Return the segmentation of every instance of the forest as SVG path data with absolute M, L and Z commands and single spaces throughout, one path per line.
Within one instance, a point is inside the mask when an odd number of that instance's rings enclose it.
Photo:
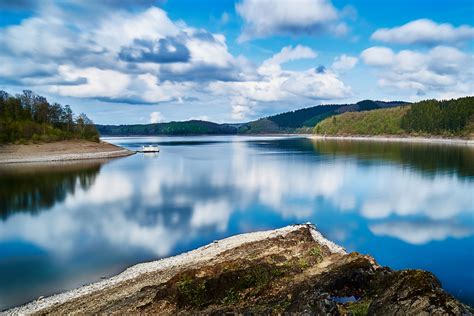
M 0 143 L 50 142 L 69 139 L 82 139 L 99 142 L 99 134 L 93 122 L 83 113 L 75 115 L 68 104 L 64 106 L 58 103 L 49 103 L 45 97 L 36 94 L 29 90 L 24 90 L 21 94 L 11 95 L 5 91 L 0 90 Z
M 435 100 L 427 100 L 419 102 L 412 106 L 403 117 L 401 123 L 402 128 L 409 133 L 415 132 L 442 135 L 454 135 L 463 134 L 470 131 L 474 131 L 474 97 L 465 97 L 457 99 L 439 101 Z
M 319 105 L 282 113 L 246 123 L 239 127 L 239 133 L 244 134 L 275 133 L 311 133 L 312 128 L 321 121 L 331 116 L 347 112 L 359 112 L 370 111 L 376 109 L 396 107 L 402 105 L 407 105 L 408 103 L 400 101 L 394 101 L 388 102 L 367 100 L 363 100 L 354 104 L 343 104 Z
M 330 117 L 318 123 L 314 129 L 314 133 L 325 135 L 397 135 L 430 136 L 434 135 L 448 137 L 453 136 L 470 137 L 474 132 L 474 97 L 463 97 L 463 98 L 447 100 L 426 100 L 411 104 L 412 105 L 393 108 L 380 109 L 364 112 L 348 112 Z

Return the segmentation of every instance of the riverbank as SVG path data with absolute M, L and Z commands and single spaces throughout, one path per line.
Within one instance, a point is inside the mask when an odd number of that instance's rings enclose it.
M 0 146 L 0 164 L 39 162 L 66 161 L 75 160 L 113 158 L 132 155 L 136 152 L 102 141 L 98 143 L 82 140 L 69 140 L 49 143 L 29 144 L 12 144 Z
M 473 310 L 443 291 L 439 282 L 431 273 L 419 270 L 396 271 L 381 266 L 370 256 L 347 252 L 342 248 L 326 239 L 310 224 L 289 226 L 275 230 L 236 235 L 180 255 L 157 261 L 135 265 L 117 276 L 67 292 L 35 301 L 26 305 L 6 311 L 6 314 L 55 314 L 84 313 L 88 314 L 105 313 L 222 313 L 231 312 L 244 313 L 249 312 L 260 313 L 307 312 L 319 314 L 349 313 L 358 314 L 384 314 L 396 312 L 403 314 L 437 313 L 470 314 Z
M 325 140 L 323 139 L 340 140 L 370 141 L 387 142 L 395 142 L 418 143 L 430 143 L 434 144 L 457 145 L 463 145 L 474 146 L 474 139 L 450 138 L 445 138 L 435 137 L 431 138 L 427 137 L 412 137 L 408 136 L 404 137 L 396 136 L 333 136 L 311 135 L 312 136 L 305 136 L 310 139 Z

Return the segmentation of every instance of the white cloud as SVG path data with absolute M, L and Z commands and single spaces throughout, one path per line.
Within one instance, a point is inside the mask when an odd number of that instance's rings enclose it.
M 9 51 L 20 56 L 63 58 L 67 51 L 75 49 L 78 44 L 74 39 L 74 33 L 69 29 L 70 25 L 66 22 L 59 18 L 50 16 L 33 17 L 22 21 L 21 24 L 7 27 L 0 31 L 0 43 L 3 51 Z M 83 49 L 87 49 L 87 47 L 80 47 Z
M 85 79 L 84 83 L 77 85 L 60 85 L 51 87 L 51 90 L 61 95 L 80 97 L 116 97 L 130 84 L 130 77 L 126 74 L 113 70 L 104 70 L 92 67 L 81 69 L 65 65 L 61 65 L 58 69 L 60 75 L 67 80 L 77 80 L 81 78 Z
M 246 119 L 249 115 L 253 114 L 252 107 L 257 103 L 253 101 L 251 101 L 245 97 L 240 96 L 236 96 L 231 99 L 232 113 L 231 117 L 236 120 L 237 120 L 241 121 Z
M 317 58 L 317 53 L 309 47 L 298 45 L 296 47 L 288 46 L 282 48 L 280 52 L 274 55 L 270 58 L 264 61 L 258 70 L 259 73 L 264 75 L 267 74 L 272 74 L 281 70 L 280 65 L 290 61 L 302 59 L 308 59 Z
M 270 59 L 265 60 L 264 65 L 269 64 L 275 64 L 279 65 L 293 60 L 303 59 L 307 59 L 316 58 L 317 54 L 315 51 L 308 47 L 300 45 L 295 46 L 297 47 L 287 46 L 282 48 L 280 52 L 274 55 Z
M 440 94 L 447 92 L 454 93 L 460 95 L 472 94 L 474 91 L 474 57 L 465 53 L 454 47 L 438 46 L 425 51 L 403 50 L 396 53 L 389 48 L 383 47 L 372 47 L 365 50 L 361 53 L 361 57 L 365 64 L 375 67 L 377 70 L 378 82 L 379 86 L 420 94 L 423 98 L 427 91 Z
M 244 41 L 254 38 L 259 38 L 277 34 L 289 35 L 314 34 L 325 32 L 331 32 L 339 35 L 347 33 L 347 27 L 344 23 L 339 21 L 339 15 L 338 11 L 333 5 L 330 0 L 305 0 L 283 1 L 257 0 L 244 0 L 236 5 L 236 11 L 241 16 L 245 23 L 243 32 L 238 39 Z
M 163 116 L 160 112 L 156 111 L 150 114 L 150 123 L 159 123 L 164 121 L 164 117 Z
M 303 71 L 292 71 L 282 69 L 281 64 L 290 61 L 307 58 L 315 58 L 318 54 L 306 46 L 297 45 L 295 48 L 289 46 L 282 48 L 282 50 L 263 62 L 257 70 L 259 76 L 257 80 L 251 80 L 239 82 L 214 82 L 210 84 L 209 88 L 214 95 L 228 95 L 232 96 L 232 114 L 234 119 L 242 118 L 252 110 L 259 106 L 259 102 L 269 102 L 289 100 L 297 101 L 304 99 L 338 99 L 347 97 L 351 95 L 352 91 L 350 87 L 346 85 L 338 78 L 337 74 L 329 70 L 325 71 L 319 71 L 315 68 L 311 68 Z M 249 101 L 257 101 L 253 103 L 249 106 Z
M 331 67 L 332 70 L 337 73 L 342 73 L 353 68 L 354 68 L 358 61 L 357 57 L 350 56 L 343 54 L 341 55 L 336 57 Z
M 351 89 L 338 78 L 338 72 L 352 63 L 351 57 L 344 57 L 334 69 L 323 71 L 312 68 L 301 71 L 281 69 L 283 64 L 295 60 L 317 58 L 317 53 L 309 47 L 299 45 L 285 47 L 258 67 L 243 56 L 235 56 L 230 53 L 225 36 L 189 26 L 182 21 L 172 21 L 162 9 L 155 7 L 133 11 L 126 11 L 100 8 L 100 14 L 93 14 L 87 19 L 80 18 L 63 6 L 52 3 L 47 9 L 37 11 L 34 16 L 24 19 L 19 25 L 0 28 L 0 46 L 5 47 L 0 52 L 0 81 L 27 87 L 38 92 L 65 97 L 92 99 L 103 101 L 137 104 L 155 104 L 161 102 L 181 102 L 191 100 L 205 104 L 211 98 L 225 105 L 227 119 L 242 120 L 252 116 L 257 116 L 262 108 L 268 107 L 268 102 L 285 102 L 296 109 L 309 99 L 341 99 L 351 95 Z M 331 26 L 334 30 L 345 27 L 335 25 L 338 14 L 330 2 L 319 0 L 299 0 L 301 6 L 293 6 L 289 19 L 294 22 L 300 18 L 314 26 L 320 26 L 316 21 L 335 21 Z M 276 12 L 287 10 L 285 2 L 278 2 Z M 307 10 L 301 10 L 302 5 L 308 5 Z M 254 5 L 242 2 L 239 6 Z
M 332 99 L 338 99 L 350 96 L 352 92 L 351 88 L 347 86 L 339 79 L 335 73 L 329 71 L 321 73 L 313 69 L 302 72 L 295 72 L 281 84 L 281 88 L 294 95 L 307 98 L 331 100 Z
M 361 57 L 364 62 L 365 63 L 372 66 L 384 66 L 391 65 L 394 59 L 394 55 L 393 51 L 389 48 L 383 47 L 373 47 L 366 49 L 361 53 Z
M 123 46 L 132 44 L 135 39 L 148 40 L 155 40 L 171 36 L 175 36 L 179 34 L 180 28 L 169 19 L 165 11 L 155 7 L 150 8 L 137 14 L 120 11 L 111 13 L 107 18 L 102 21 L 97 29 L 90 31 L 92 33 L 86 37 L 92 39 L 95 43 L 117 54 Z
M 131 12 L 112 10 L 104 10 L 102 18 L 91 16 L 95 21 L 76 18 L 73 13 L 51 4 L 52 9 L 40 11 L 37 16 L 25 19 L 18 25 L 8 26 L 0 30 L 0 45 L 4 47 L 0 54 L 0 59 L 7 63 L 0 67 L 1 78 L 10 82 L 18 81 L 30 85 L 39 85 L 45 90 L 65 96 L 87 98 L 97 98 L 107 101 L 138 103 L 150 103 L 182 99 L 184 95 L 194 93 L 195 81 L 201 85 L 210 80 L 236 80 L 245 77 L 251 69 L 244 57 L 234 57 L 228 50 L 225 37 L 220 34 L 213 34 L 201 29 L 192 28 L 181 22 L 173 22 L 162 9 L 154 7 L 138 12 Z M 162 44 L 166 49 L 167 56 L 161 57 L 153 54 L 163 53 L 158 49 Z M 145 58 L 136 53 L 147 54 Z M 130 54 L 122 58 L 125 53 Z
M 384 28 L 376 30 L 371 36 L 372 39 L 389 43 L 402 44 L 443 44 L 454 43 L 474 39 L 474 27 L 463 25 L 456 27 L 447 23 L 440 24 L 428 19 L 419 19 L 397 27 L 391 28 Z

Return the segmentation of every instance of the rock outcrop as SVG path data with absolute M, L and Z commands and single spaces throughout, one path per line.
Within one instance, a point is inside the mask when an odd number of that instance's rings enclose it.
M 346 253 L 342 248 L 323 238 L 311 224 L 286 227 L 279 230 L 241 235 L 219 241 L 185 254 L 155 262 L 138 265 L 113 278 L 86 287 L 31 303 L 7 312 L 14 313 L 64 314 L 69 313 L 180 313 L 184 314 L 195 313 L 221 314 L 226 313 L 300 313 L 342 315 L 371 315 L 442 314 L 469 315 L 474 311 L 442 290 L 440 283 L 432 273 L 420 270 L 407 270 L 397 271 L 381 266 L 370 256 L 357 253 Z

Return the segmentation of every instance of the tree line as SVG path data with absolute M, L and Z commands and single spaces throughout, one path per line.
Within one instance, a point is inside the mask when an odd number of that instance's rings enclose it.
M 29 90 L 24 90 L 21 94 L 11 95 L 0 89 L 0 143 L 22 143 L 30 141 L 50 142 L 68 139 L 84 139 L 97 142 L 99 139 L 99 134 L 92 121 L 83 113 L 75 115 L 68 104 L 64 106 L 58 103 L 49 103 L 45 97 L 36 94 Z
M 472 130 L 474 127 L 474 97 L 465 97 L 457 99 L 437 101 L 439 100 L 427 100 L 416 103 L 407 112 L 402 119 L 401 126 L 404 130 L 410 133 L 415 132 L 441 135 L 446 134 L 459 134 L 466 130 Z
M 377 109 L 365 112 L 348 112 L 328 118 L 317 124 L 313 132 L 317 134 L 338 135 L 428 135 L 473 137 L 474 133 L 474 97 L 463 97 L 463 98 L 447 100 L 426 100 L 397 108 Z

